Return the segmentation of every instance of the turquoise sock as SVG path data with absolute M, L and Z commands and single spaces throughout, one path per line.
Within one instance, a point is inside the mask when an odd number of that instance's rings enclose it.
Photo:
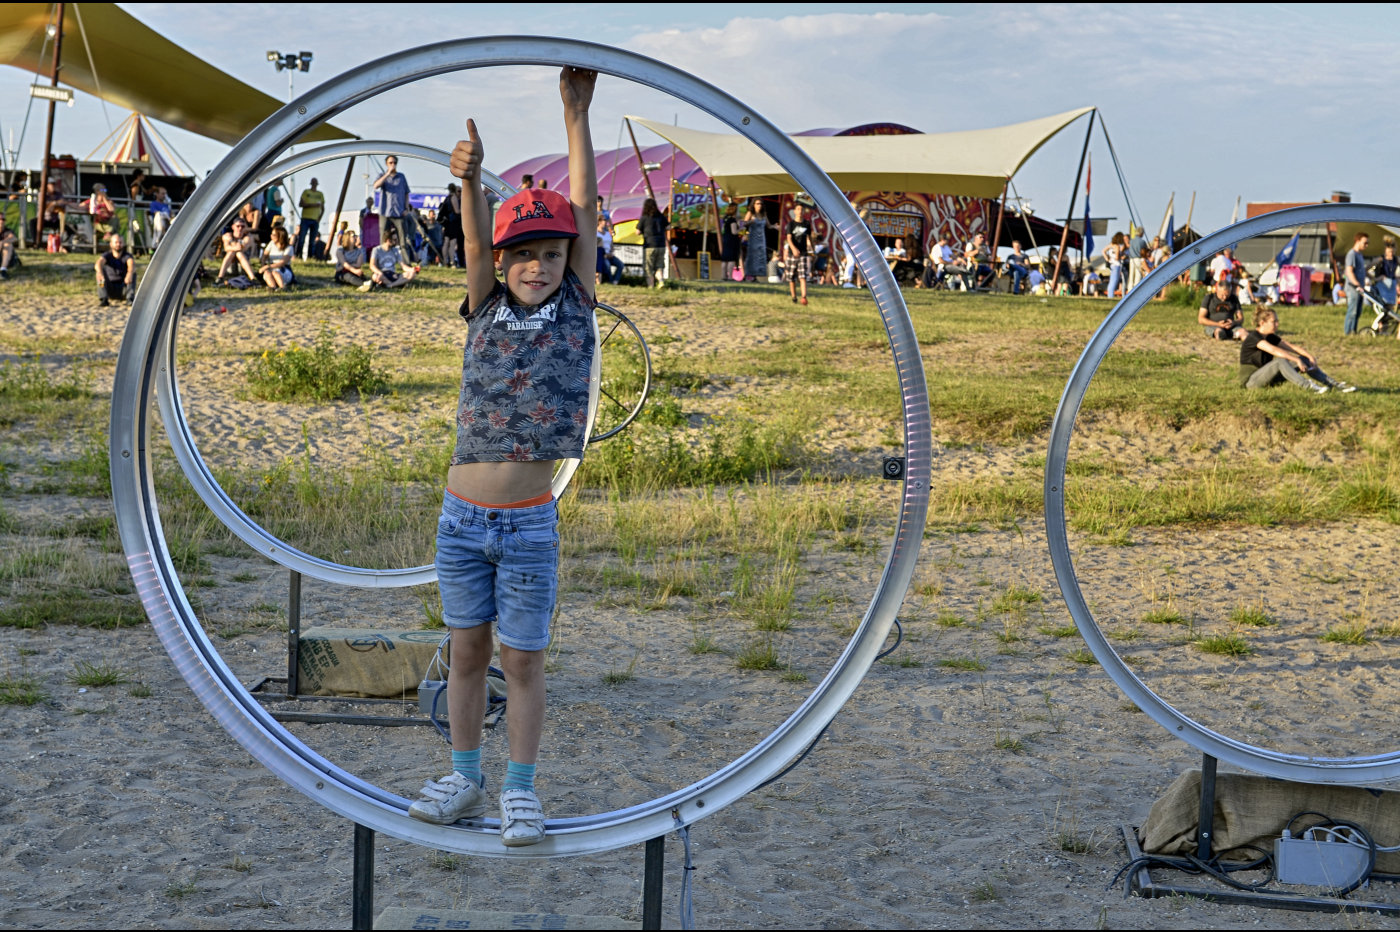
M 451 754 L 453 770 L 474 782 L 479 786 L 483 786 L 483 780 L 481 762 L 481 748 L 469 751 L 459 751 L 453 750 Z
M 511 760 L 508 764 L 507 774 L 502 789 L 521 789 L 534 792 L 534 778 L 536 770 L 536 765 L 521 764 Z

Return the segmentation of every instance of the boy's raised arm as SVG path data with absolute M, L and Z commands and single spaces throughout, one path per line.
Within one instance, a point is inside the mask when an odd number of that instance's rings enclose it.
M 450 166 L 453 175 L 463 180 L 461 222 L 463 237 L 463 253 L 467 271 L 468 293 L 472 305 L 478 305 L 490 292 L 496 283 L 492 245 L 492 228 L 489 208 L 480 183 L 480 172 L 484 154 L 482 143 L 473 120 L 468 119 L 466 123 L 468 138 L 457 142 L 451 155 Z
M 570 248 L 569 265 L 579 279 L 583 290 L 591 299 L 595 295 L 597 199 L 596 165 L 589 122 L 589 111 L 598 72 L 566 67 L 561 70 L 560 87 L 569 151 L 569 173 L 570 197 L 576 227 L 579 233 Z

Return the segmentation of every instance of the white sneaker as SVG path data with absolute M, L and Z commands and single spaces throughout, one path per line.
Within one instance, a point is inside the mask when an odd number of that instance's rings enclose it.
M 1315 381 L 1309 380 L 1309 381 L 1306 387 L 1310 390 L 1318 394 L 1322 394 L 1327 393 L 1328 389 L 1327 385 Z
M 509 788 L 502 791 L 500 797 L 501 823 L 501 837 L 504 845 L 514 847 L 536 844 L 545 838 L 544 815 L 538 797 L 533 791 L 515 788 Z
M 357 288 L 357 291 L 364 293 L 368 292 L 372 289 L 373 285 L 373 281 L 367 281 Z
M 478 818 L 485 814 L 488 807 L 488 800 L 482 788 L 456 771 L 438 780 L 426 782 L 422 789 L 422 798 L 409 806 L 409 815 L 417 820 L 438 824 L 450 824 L 464 818 Z
M 1341 380 L 1337 380 L 1333 379 L 1332 387 L 1342 393 L 1349 393 L 1357 391 L 1357 387 Z

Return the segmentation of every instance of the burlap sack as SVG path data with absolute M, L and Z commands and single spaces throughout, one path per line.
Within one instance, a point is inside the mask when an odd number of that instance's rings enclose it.
M 1360 824 L 1380 846 L 1400 845 L 1400 793 L 1361 788 L 1293 783 L 1252 775 L 1221 772 L 1217 774 L 1212 849 L 1217 855 L 1234 846 L 1250 844 L 1272 853 L 1274 839 L 1280 836 L 1291 817 L 1305 810 Z M 1143 852 L 1173 855 L 1196 854 L 1200 803 L 1201 771 L 1195 770 L 1184 772 L 1153 805 L 1148 817 L 1137 832 Z M 1384 873 L 1400 873 L 1400 852 L 1378 854 L 1375 870 Z M 1320 819 L 1309 816 L 1296 821 L 1293 828 L 1294 836 Z M 1240 859 L 1249 859 L 1257 855 L 1246 852 Z
M 308 695 L 413 699 L 436 650 L 446 632 L 442 630 L 396 630 L 342 629 L 318 627 L 302 631 L 298 651 L 299 692 Z

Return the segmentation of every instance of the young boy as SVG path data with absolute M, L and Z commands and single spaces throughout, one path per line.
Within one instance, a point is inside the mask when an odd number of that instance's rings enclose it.
M 558 518 L 550 488 L 556 459 L 581 457 L 585 443 L 592 357 L 597 179 L 588 116 L 597 73 L 565 67 L 559 80 L 569 147 L 570 199 L 552 190 L 525 189 L 501 204 L 493 224 L 479 179 L 484 149 L 473 121 L 467 121 L 468 139 L 458 142 L 451 156 L 451 172 L 463 180 L 461 220 L 469 293 L 460 310 L 468 324 L 456 443 L 438 531 L 436 567 L 451 647 L 448 691 L 453 773 L 424 786 L 422 799 L 409 808 L 413 818 L 441 824 L 482 816 L 488 808 L 481 765 L 482 725 L 486 701 L 485 675 L 492 656 L 492 621 L 496 624 L 509 698 L 507 721 L 510 758 L 500 797 L 501 837 L 506 846 L 531 845 L 545 838 L 544 815 L 533 784 L 545 710 L 544 654 L 557 592 Z

